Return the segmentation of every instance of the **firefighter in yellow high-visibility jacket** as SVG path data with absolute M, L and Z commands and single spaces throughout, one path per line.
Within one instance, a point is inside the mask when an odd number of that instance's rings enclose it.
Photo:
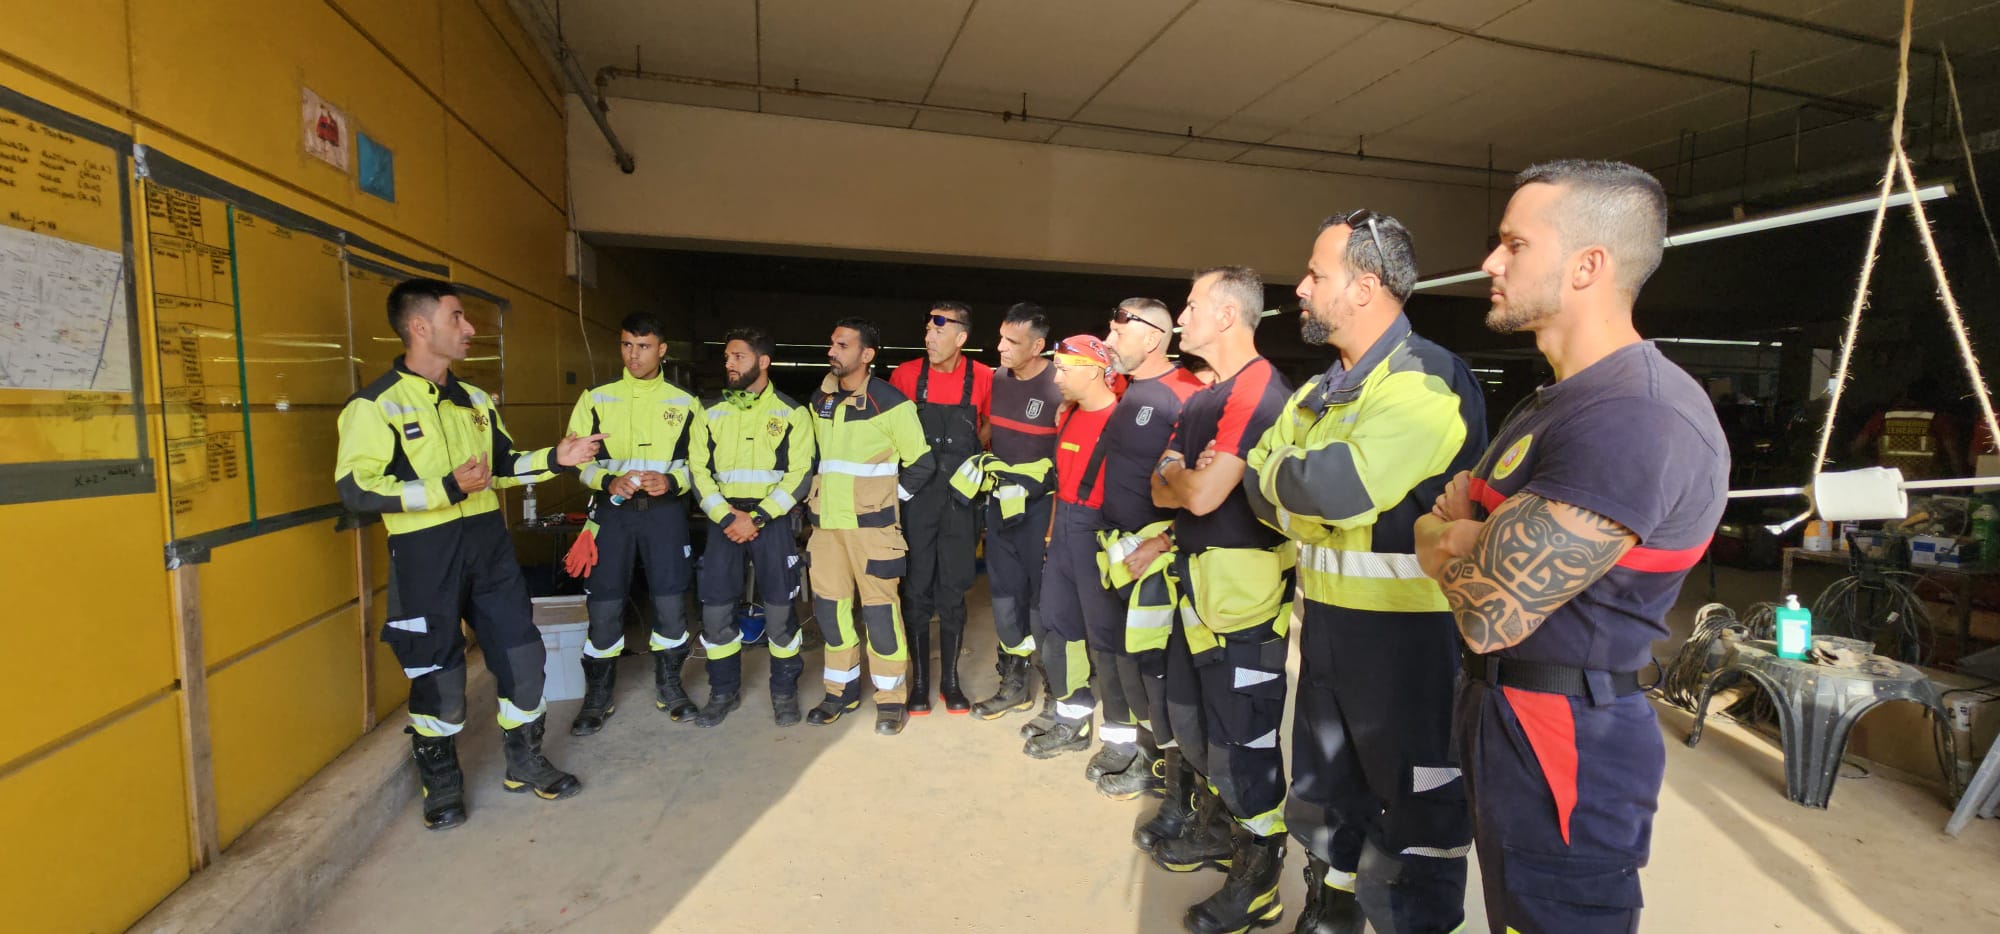
M 533 620 L 530 600 L 494 489 L 543 480 L 590 458 L 605 435 L 569 436 L 553 448 L 521 452 L 507 435 L 492 395 L 453 376 L 449 364 L 466 357 L 474 330 L 451 283 L 416 278 L 395 286 L 387 301 L 388 320 L 406 346 L 391 370 L 351 397 L 340 414 L 335 482 L 344 506 L 358 513 L 379 513 L 388 532 L 390 567 L 386 624 L 381 633 L 411 681 L 408 709 L 428 828 L 445 829 L 465 822 L 463 778 L 454 743 L 466 720 L 465 642 L 459 621 L 470 622 L 496 680 L 506 765 L 503 786 L 549 799 L 569 797 L 582 787 L 575 777 L 553 766 L 541 753 L 544 724 L 544 646 Z
M 771 663 L 770 688 L 774 718 L 781 727 L 800 722 L 796 683 L 802 671 L 802 632 L 792 612 L 799 581 L 799 556 L 793 516 L 810 482 L 815 449 L 812 420 L 807 410 L 771 385 L 768 373 L 775 346 L 762 330 L 741 328 L 727 333 L 724 346 L 726 389 L 693 423 L 689 462 L 700 510 L 711 520 L 700 570 L 703 641 L 706 648 L 710 696 L 695 725 L 712 728 L 738 705 L 741 680 L 741 635 L 735 621 L 744 586 L 744 562 L 751 563 L 762 608 Z
M 865 630 L 877 711 L 877 733 L 896 734 L 907 724 L 909 654 L 896 590 L 907 566 L 907 545 L 901 530 L 900 505 L 931 479 L 936 467 L 914 404 L 886 381 L 869 373 L 879 344 L 879 330 L 869 321 L 850 317 L 835 325 L 828 354 L 831 371 L 813 397 L 811 410 L 820 459 L 808 505 L 815 528 L 807 547 L 816 614 L 825 643 L 825 699 L 806 715 L 811 724 L 829 724 L 860 705 L 861 637 Z

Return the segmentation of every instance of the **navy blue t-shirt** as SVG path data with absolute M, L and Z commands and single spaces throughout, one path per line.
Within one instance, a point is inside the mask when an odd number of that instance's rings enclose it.
M 1167 447 L 1186 400 L 1206 386 L 1184 368 L 1176 367 L 1155 378 L 1131 380 L 1105 429 L 1104 443 L 1110 446 L 1102 469 L 1106 477 L 1102 513 L 1112 527 L 1130 533 L 1158 521 L 1172 518 L 1175 511 L 1154 507 L 1151 496 L 1151 476 Z
M 1192 395 L 1186 402 L 1169 446 L 1183 455 L 1187 467 L 1192 468 L 1212 440 L 1218 453 L 1244 458 L 1285 410 L 1292 388 L 1269 361 L 1259 356 L 1231 377 Z M 1255 516 L 1240 483 L 1233 486 L 1224 501 L 1212 512 L 1200 516 L 1182 508 L 1173 522 L 1177 547 L 1190 555 L 1212 548 L 1271 549 L 1287 539 Z
M 1473 473 L 1472 499 L 1489 511 L 1520 491 L 1588 510 L 1625 526 L 1640 542 L 1616 566 L 1550 615 L 1534 633 L 1499 656 L 1595 669 L 1633 672 L 1649 664 L 1651 643 L 1670 634 L 1663 620 L 1675 602 L 1684 578 L 1705 552 L 1726 503 L 1729 453 L 1711 402 L 1701 386 L 1647 341 L 1623 347 L 1568 379 L 1542 387 L 1512 411 Z
M 1062 400 L 1054 381 L 1055 366 L 1045 364 L 1036 376 L 1024 380 L 1016 378 L 1012 370 L 1003 367 L 995 371 L 992 380 L 990 421 L 991 431 L 990 452 L 1002 462 L 1012 465 L 1024 465 L 1037 460 L 1052 457 L 1055 447 L 1057 412 Z

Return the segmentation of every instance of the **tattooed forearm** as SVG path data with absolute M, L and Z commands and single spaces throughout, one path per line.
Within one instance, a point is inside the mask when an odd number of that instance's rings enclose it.
M 1519 494 L 1509 499 L 1487 520 L 1470 555 L 1448 563 L 1440 582 L 1465 640 L 1475 652 L 1490 653 L 1522 642 L 1553 612 L 1609 570 L 1636 542 L 1636 537 L 1619 524 L 1587 510 L 1528 494 Z

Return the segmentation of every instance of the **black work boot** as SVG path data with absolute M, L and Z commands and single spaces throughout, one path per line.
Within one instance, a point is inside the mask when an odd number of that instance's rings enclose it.
M 875 732 L 882 735 L 895 735 L 902 732 L 909 719 L 909 712 L 905 705 L 891 704 L 878 704 Z
M 930 689 L 930 677 L 931 671 L 929 622 L 910 626 L 908 634 L 908 684 L 906 708 L 908 716 L 926 716 L 931 712 Z
M 656 706 L 667 713 L 672 720 L 678 721 L 686 719 L 696 714 L 698 709 L 686 693 L 682 682 L 682 669 L 690 653 L 690 649 L 685 646 L 679 648 L 657 649 L 652 652 L 656 669 Z
M 1087 763 L 1084 774 L 1087 781 L 1095 783 L 1108 775 L 1121 772 L 1132 765 L 1138 753 L 1138 746 L 1133 743 L 1112 743 L 1106 742 L 1101 745 L 1098 751 Z
M 703 728 L 712 728 L 721 724 L 729 713 L 741 705 L 740 692 L 733 691 L 726 693 L 711 693 L 707 702 L 693 720 L 695 726 Z
M 720 725 L 729 713 L 741 705 L 741 680 L 742 657 L 739 650 L 720 658 L 711 658 L 706 662 L 710 691 L 709 698 L 693 722 L 696 727 L 711 728 Z
M 1028 685 L 1029 663 L 1028 657 L 1003 654 L 998 665 L 1000 682 L 995 694 L 973 706 L 973 713 L 980 718 L 988 720 L 1000 718 L 1008 713 L 1030 709 L 1034 703 L 1032 694 Z
M 451 736 L 428 737 L 406 728 L 412 735 L 413 757 L 416 763 L 423 800 L 423 819 L 427 829 L 444 830 L 463 824 L 467 820 L 463 791 L 463 774 L 455 754 L 455 738 Z
M 798 697 L 797 681 L 803 669 L 803 662 L 795 656 L 790 658 L 776 657 L 771 658 L 770 688 L 774 720 L 779 727 L 797 726 L 801 719 Z
M 1042 759 L 1053 758 L 1065 753 L 1087 750 L 1091 743 L 1091 721 L 1085 720 L 1072 723 L 1058 720 L 1045 732 L 1039 733 L 1025 742 L 1023 752 L 1031 758 Z
M 1227 878 L 1217 892 L 1188 910 L 1183 920 L 1186 929 L 1197 934 L 1238 934 L 1254 927 L 1269 927 L 1277 924 L 1283 912 L 1278 890 L 1285 847 L 1285 836 L 1259 837 L 1232 820 L 1233 857 Z
M 959 680 L 958 664 L 963 641 L 963 631 L 940 630 L 939 693 L 947 712 L 951 714 L 967 714 L 971 708 L 971 703 L 962 690 Z
M 1040 712 L 1020 729 L 1021 736 L 1030 739 L 1050 730 L 1056 722 L 1055 706 L 1056 702 L 1045 673 L 1042 677 L 1042 706 Z
M 1134 843 L 1141 850 L 1149 853 L 1157 846 L 1180 835 L 1194 815 L 1195 776 L 1191 768 L 1187 766 L 1179 747 L 1166 749 L 1162 764 L 1164 779 L 1164 800 L 1151 818 L 1134 831 Z
M 827 694 L 818 706 L 807 712 L 806 717 L 807 722 L 816 725 L 826 725 L 834 723 L 846 713 L 859 708 L 861 702 L 858 686 L 849 684 L 849 689 L 840 694 Z
M 514 728 L 503 730 L 503 749 L 507 765 L 503 785 L 510 792 L 530 791 L 547 800 L 556 800 L 572 796 L 580 791 L 581 783 L 576 777 L 557 768 L 541 753 L 546 717 L 537 717 L 534 721 Z
M 1129 800 L 1144 794 L 1159 794 L 1165 788 L 1166 760 L 1155 750 L 1151 750 L 1139 745 L 1127 767 L 1117 772 L 1104 774 L 1097 782 L 1097 788 L 1100 794 L 1115 800 Z
M 1365 916 L 1354 892 L 1327 886 L 1325 881 L 1330 871 L 1330 864 L 1310 856 L 1304 872 L 1306 883 L 1306 903 L 1295 928 L 1295 934 L 1362 934 L 1365 924 Z
M 600 658 L 585 655 L 582 660 L 585 688 L 582 704 L 570 728 L 571 735 L 584 736 L 599 732 L 608 718 L 615 712 L 616 656 Z
M 1226 811 L 1217 795 L 1198 784 L 1195 790 L 1194 812 L 1177 836 L 1160 842 L 1151 852 L 1154 863 L 1172 872 L 1192 872 L 1207 868 L 1229 869 L 1233 858 L 1231 833 L 1236 824 Z

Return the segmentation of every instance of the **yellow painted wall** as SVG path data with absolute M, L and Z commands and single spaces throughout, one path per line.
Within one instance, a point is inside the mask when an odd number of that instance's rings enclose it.
M 567 170 L 563 104 L 554 75 L 502 0 L 0 0 L 0 86 L 133 136 L 136 141 L 261 196 L 420 260 L 448 265 L 453 277 L 511 302 L 504 328 L 506 417 L 521 444 L 548 444 L 560 430 L 571 399 L 590 383 L 585 333 L 595 352 L 599 379 L 617 373 L 613 324 L 642 296 L 641 278 L 611 266 L 608 288 L 581 294 L 563 272 Z M 0 617 L 0 674 L 17 715 L 0 734 L 0 927 L 47 931 L 123 929 L 189 877 L 192 861 L 175 654 L 175 613 L 161 550 L 170 538 L 164 489 L 150 494 L 0 506 L 0 587 L 10 606 Z M 337 534 L 329 520 L 220 547 L 198 572 L 219 825 L 226 845 L 360 736 L 368 717 L 390 717 L 408 692 L 392 656 L 371 635 L 383 622 L 386 557 L 381 526 Z M 361 193 L 352 177 L 308 157 L 300 146 L 300 86 L 311 88 L 396 153 L 396 203 Z M 330 465 L 308 437 L 291 457 L 300 475 L 259 479 L 260 514 L 334 501 Z M 387 328 L 380 314 L 356 311 L 352 325 L 364 357 Z M 145 268 L 139 269 L 141 346 L 155 340 Z M 258 445 L 300 424 L 255 412 Z M 161 455 L 157 391 L 149 388 L 151 457 Z M 252 372 L 253 400 L 271 388 Z M 364 687 L 364 665 L 376 671 L 372 693 Z

